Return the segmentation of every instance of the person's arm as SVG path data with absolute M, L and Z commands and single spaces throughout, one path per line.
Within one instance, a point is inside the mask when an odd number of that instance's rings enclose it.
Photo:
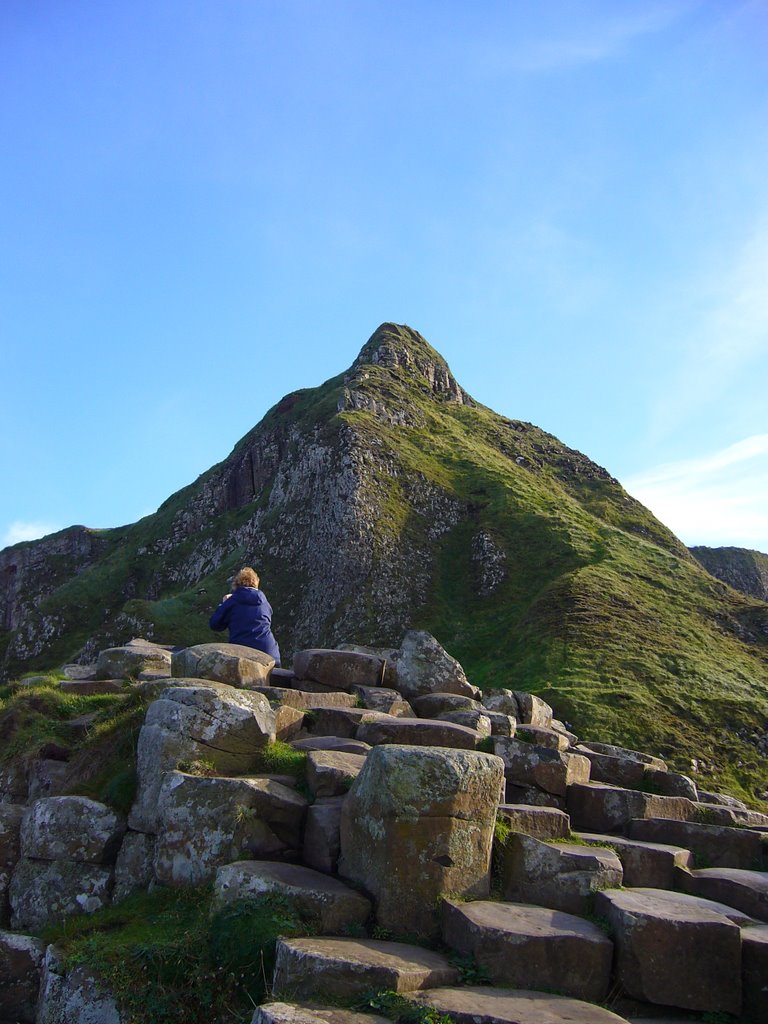
M 231 606 L 230 604 L 231 594 L 227 594 L 212 614 L 209 621 L 209 627 L 215 631 L 222 631 L 227 628 L 228 622 L 228 613 Z

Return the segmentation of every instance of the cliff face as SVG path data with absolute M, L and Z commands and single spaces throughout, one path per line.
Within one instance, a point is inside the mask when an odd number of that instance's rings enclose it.
M 386 323 L 374 333 L 348 371 L 315 388 L 288 394 L 221 462 L 135 525 L 93 534 L 80 528 L 3 551 L 0 653 L 5 676 L 74 659 L 90 660 L 99 649 L 140 634 L 164 643 L 187 644 L 210 640 L 207 619 L 239 565 L 254 564 L 275 610 L 274 628 L 286 659 L 300 647 L 334 645 L 349 640 L 379 644 L 396 643 L 407 628 L 427 628 L 468 668 L 475 683 L 538 690 L 580 729 L 593 726 L 618 741 L 682 752 L 695 749 L 705 758 L 752 765 L 752 736 L 763 736 L 768 718 L 768 607 L 736 594 L 708 576 L 678 539 L 620 487 L 607 471 L 537 427 L 497 415 L 465 394 L 440 355 L 410 328 Z
M 739 591 L 768 603 L 768 554 L 753 550 L 735 547 L 726 547 L 712 548 L 704 546 L 690 547 L 691 553 L 704 567 L 712 575 Z

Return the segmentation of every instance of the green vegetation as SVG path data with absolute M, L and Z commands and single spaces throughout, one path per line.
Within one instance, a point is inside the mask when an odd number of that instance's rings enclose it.
M 86 965 L 97 973 L 115 994 L 118 1004 L 134 1024 L 186 1024 L 191 1020 L 242 1021 L 266 998 L 273 970 L 276 937 L 316 934 L 318 922 L 292 902 L 273 894 L 231 904 L 212 913 L 209 887 L 194 889 L 158 889 L 151 893 L 137 893 L 121 903 L 92 915 L 73 917 L 45 931 L 44 938 L 62 949 L 66 966 Z
M 398 1024 L 453 1024 L 453 1018 L 432 1008 L 419 1005 L 399 994 L 393 991 L 381 991 L 366 995 L 357 1002 L 354 1008 L 362 1012 L 377 1014 L 388 1018 Z

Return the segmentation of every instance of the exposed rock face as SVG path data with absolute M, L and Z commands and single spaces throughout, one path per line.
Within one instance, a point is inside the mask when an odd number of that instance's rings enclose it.
M 503 779 L 503 764 L 494 755 L 429 747 L 381 746 L 374 748 L 346 798 L 342 814 L 340 874 L 363 886 L 375 898 L 377 923 L 394 931 L 433 936 L 439 933 L 439 896 L 450 894 L 479 898 L 488 894 L 490 854 L 495 817 Z
M 59 951 L 52 945 L 46 950 L 36 1024 L 125 1024 L 112 995 L 105 987 L 104 982 L 85 967 L 78 967 L 68 971 L 64 966 Z
M 753 550 L 735 547 L 726 547 L 712 548 L 704 546 L 690 547 L 691 553 L 712 575 L 741 592 L 755 597 L 764 602 L 768 602 L 768 554 Z
M 68 860 L 48 861 L 21 859 L 14 872 L 9 891 L 11 910 L 11 928 L 23 931 L 38 931 L 50 923 L 66 916 L 94 912 L 108 905 L 110 901 L 113 874 L 110 867 Z
M 25 816 L 21 830 L 21 856 L 43 860 L 68 860 L 99 864 L 113 861 L 122 840 L 125 825 L 112 810 L 105 805 L 84 797 L 72 796 L 61 796 L 36 800 Z
M 0 932 L 0 1019 L 15 1022 L 15 1024 L 34 1024 L 41 974 L 45 952 L 45 946 L 43 942 L 33 937 L 9 932 Z

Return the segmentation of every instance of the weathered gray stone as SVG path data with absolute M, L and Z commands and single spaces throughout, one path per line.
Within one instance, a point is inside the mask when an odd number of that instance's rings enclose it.
M 503 898 L 512 902 L 530 903 L 569 913 L 584 915 L 590 912 L 594 892 L 621 885 L 623 874 L 620 861 L 613 850 L 587 847 L 564 843 L 546 843 L 520 833 L 511 833 L 503 844 L 497 846 L 495 858 L 499 871 Z
M 353 780 L 359 773 L 365 762 L 365 756 L 337 751 L 310 751 L 307 756 L 307 784 L 314 797 L 329 797 L 341 795 L 348 791 Z
M 688 776 L 675 772 L 659 770 L 647 765 L 643 780 L 643 786 L 650 791 L 664 795 L 684 797 L 692 801 L 698 801 L 698 792 L 694 781 Z
M 5 924 L 7 920 L 7 892 L 13 870 L 21 857 L 20 844 L 20 836 L 21 824 L 27 808 L 20 805 L 10 804 L 0 804 L 0 924 Z
M 513 717 L 516 721 L 519 714 L 519 709 L 516 697 L 514 691 L 504 688 L 493 688 L 484 692 L 481 698 L 482 705 L 488 710 L 504 714 Z
M 768 829 L 768 815 L 749 809 L 743 809 L 730 806 L 717 805 L 709 805 L 701 803 L 695 803 L 691 820 L 704 824 L 740 827 L 750 827 Z
M 639 762 L 650 766 L 662 771 L 668 770 L 666 764 L 662 759 L 643 752 L 606 743 L 587 741 L 582 741 L 582 745 L 598 753 L 621 758 L 633 759 Z
M 274 658 L 257 649 L 242 645 L 219 643 L 211 643 L 193 646 L 172 654 L 171 673 L 173 677 L 205 679 L 240 688 L 268 686 L 270 674 L 275 665 Z
M 340 831 L 343 797 L 338 797 L 317 801 L 308 807 L 307 812 L 303 840 L 302 858 L 306 865 L 316 870 L 329 874 L 336 873 L 340 849 Z
M 389 1024 L 389 1019 L 377 1015 L 360 1013 L 339 1007 L 323 1008 L 312 1005 L 277 1002 L 263 1004 L 255 1010 L 250 1024 Z
M 68 860 L 41 861 L 22 858 L 14 870 L 9 889 L 12 929 L 20 931 L 38 931 L 47 925 L 69 915 L 93 913 L 110 903 L 113 876 L 111 868 L 95 864 Z
M 317 919 L 319 932 L 323 934 L 337 935 L 365 925 L 371 913 L 371 904 L 368 899 L 336 879 L 301 865 L 263 861 L 242 861 L 219 867 L 215 875 L 213 901 L 217 908 L 235 901 L 252 899 L 268 893 L 278 894 L 301 910 L 307 911 Z
M 374 748 L 346 798 L 342 814 L 340 874 L 363 886 L 376 900 L 378 924 L 401 933 L 435 935 L 439 932 L 438 898 L 447 894 L 480 898 L 488 894 L 490 859 L 494 823 L 503 776 L 503 764 L 492 755 L 440 748 L 389 745 Z
M 552 708 L 538 696 L 524 691 L 513 691 L 518 707 L 517 720 L 519 725 L 525 724 L 550 729 L 553 717 Z
M 479 702 L 468 696 L 455 693 L 429 693 L 413 699 L 413 707 L 419 717 L 430 719 L 436 718 L 446 712 L 459 711 L 475 711 L 482 710 L 482 706 Z
M 471 729 L 477 733 L 481 738 L 492 735 L 492 726 L 490 718 L 483 712 L 469 710 L 446 712 L 439 715 L 439 720 L 463 726 Z
M 36 1024 L 123 1024 L 123 1018 L 118 1009 L 113 995 L 102 979 L 85 966 L 79 966 L 66 971 L 60 952 L 53 946 L 48 946 L 45 955 Z
M 650 888 L 600 893 L 596 898 L 595 912 L 607 919 L 616 944 L 616 971 L 618 980 L 631 998 L 694 1010 L 738 1014 L 741 1010 L 741 939 L 738 925 L 707 905 L 707 901 L 682 901 L 673 894 Z
M 285 705 L 280 705 L 274 708 L 275 716 L 275 738 L 283 742 L 289 742 L 297 737 L 301 732 L 303 728 L 305 716 L 303 712 L 295 708 Z
M 482 737 L 474 730 L 463 726 L 437 720 L 382 717 L 376 721 L 363 720 L 357 729 L 356 738 L 373 746 L 384 744 L 396 744 L 400 745 L 446 747 L 468 750 L 473 750 Z
M 293 673 L 300 680 L 307 679 L 343 690 L 349 690 L 354 686 L 381 687 L 386 663 L 385 659 L 372 655 L 349 651 L 321 649 L 310 649 L 298 652 L 293 658 Z
M 101 680 L 91 679 L 66 679 L 61 681 L 59 685 L 62 692 L 82 696 L 109 693 L 127 693 L 131 690 L 127 679 L 105 679 Z
M 459 988 L 437 988 L 407 995 L 408 999 L 424 1007 L 430 1007 L 442 1014 L 447 1014 L 458 1024 L 627 1024 L 626 1020 L 610 1011 L 590 1003 L 568 997 L 533 991 L 479 986 L 466 986 Z
M 108 680 L 131 677 L 136 678 L 142 673 L 146 671 L 170 674 L 171 664 L 171 654 L 162 648 L 152 646 L 142 647 L 124 646 L 104 650 L 99 653 L 96 665 L 96 678 Z
M 95 679 L 96 667 L 95 663 L 90 665 L 70 664 L 64 665 L 61 670 L 66 679 L 71 680 L 80 680 Z
M 262 687 L 249 687 L 253 691 L 263 694 L 271 702 L 277 702 L 301 710 L 305 710 L 332 707 L 355 707 L 357 699 L 355 695 L 344 691 L 332 691 L 325 693 L 308 692 L 297 689 L 268 686 Z
M 207 760 L 222 772 L 245 773 L 255 765 L 259 749 L 275 738 L 275 714 L 264 696 L 214 682 L 202 683 L 198 680 L 179 680 L 178 685 L 165 689 L 160 698 L 149 706 L 138 740 L 137 755 L 138 791 L 129 819 L 129 826 L 136 831 L 155 832 L 157 828 L 157 803 L 159 791 L 166 773 L 175 769 L 181 761 Z
M 31 936 L 0 930 L 0 1019 L 15 1024 L 34 1024 L 37 1000 L 40 987 L 43 962 L 45 953 L 45 944 L 40 940 Z
M 501 804 L 498 809 L 497 816 L 499 821 L 505 822 L 513 831 L 529 835 L 541 840 L 567 838 L 570 834 L 570 821 L 568 815 L 562 811 L 555 808 L 508 804 Z
M 642 787 L 646 771 L 648 766 L 635 758 L 623 757 L 596 752 L 584 744 L 580 744 L 575 751 L 587 757 L 591 765 L 590 780 L 614 786 L 632 789 L 638 789 Z
M 565 735 L 550 728 L 523 724 L 518 724 L 516 729 L 515 736 L 520 742 L 527 742 L 539 746 L 548 747 L 557 751 L 567 751 L 571 744 Z
M 689 849 L 709 867 L 732 867 L 750 870 L 760 865 L 763 848 L 763 841 L 758 833 L 742 829 L 657 818 L 632 820 L 628 827 L 629 838 L 675 845 Z
M 513 716 L 500 712 L 485 709 L 484 713 L 491 723 L 491 734 L 494 736 L 504 736 L 511 737 L 515 735 L 517 723 Z
M 300 849 L 300 832 L 307 801 L 289 788 L 264 778 L 210 778 L 187 775 L 176 771 L 167 774 L 159 794 L 158 807 L 160 824 L 155 859 L 155 877 L 163 884 L 175 886 L 196 885 L 213 876 L 217 867 L 245 855 L 268 858 L 287 851 Z
M 380 990 L 407 992 L 435 985 L 456 983 L 458 972 L 440 955 L 424 948 L 401 943 L 367 940 L 313 937 L 292 939 L 278 939 L 272 991 L 277 995 L 290 993 L 292 997 L 349 999 L 367 992 Z
M 444 650 L 433 636 L 423 631 L 410 631 L 405 634 L 400 649 L 394 651 L 387 666 L 386 682 L 394 677 L 393 686 L 409 700 L 428 693 L 455 693 L 477 698 L 480 692 L 468 681 L 461 665 Z
M 366 709 L 356 708 L 325 708 L 313 710 L 311 716 L 307 715 L 305 719 L 305 724 L 310 733 L 314 736 L 333 736 L 345 738 L 354 738 L 359 727 L 364 722 L 390 718 L 390 716 Z M 392 721 L 398 720 L 392 717 Z
M 693 804 L 685 798 L 658 795 L 596 783 L 581 783 L 570 786 L 567 795 L 567 806 L 573 826 L 576 830 L 597 833 L 620 833 L 627 829 L 632 819 L 647 818 L 665 818 L 685 821 L 693 814 Z
M 768 925 L 747 928 L 742 931 L 742 980 L 743 1018 L 753 1024 L 763 1024 L 768 1018 Z
M 694 858 L 690 851 L 680 847 L 587 833 L 576 833 L 577 839 L 590 845 L 609 845 L 616 853 L 622 863 L 625 886 L 664 889 L 674 889 L 676 882 L 676 870 L 693 868 Z
M 589 761 L 581 755 L 568 753 L 519 741 L 515 738 L 497 737 L 494 743 L 494 752 L 504 760 L 506 778 L 509 783 L 522 786 L 535 786 L 544 791 L 559 796 L 565 796 L 568 787 L 580 782 L 588 782 L 590 768 Z
M 604 998 L 608 989 L 614 945 L 597 926 L 580 918 L 560 911 L 519 904 L 482 901 L 463 903 L 445 900 L 443 904 L 443 941 L 464 956 L 473 957 L 495 985 L 517 988 L 532 987 L 538 990 L 555 990 L 564 995 L 596 1002 Z
M 708 868 L 681 872 L 677 876 L 678 883 L 688 893 L 725 904 L 743 912 L 751 917 L 768 922 L 768 873 L 732 868 Z
M 293 741 L 292 745 L 294 749 L 307 752 L 315 750 L 321 750 L 336 751 L 353 754 L 366 755 L 371 749 L 370 745 L 351 738 L 332 736 L 312 736 Z
M 28 793 L 28 800 L 31 801 L 61 794 L 66 786 L 70 770 L 68 764 L 64 761 L 45 758 L 37 758 L 30 763 L 28 771 L 29 788 Z
M 416 717 L 416 713 L 409 702 L 405 701 L 397 690 L 389 688 L 381 687 L 353 686 L 351 692 L 365 709 L 378 711 L 398 717 Z
M 566 812 L 566 797 L 546 792 L 534 785 L 524 786 L 515 785 L 508 782 L 506 786 L 506 795 L 505 802 L 556 809 Z
M 698 788 L 698 799 L 703 803 L 734 807 L 738 808 L 742 810 L 747 810 L 746 804 L 742 801 L 727 794 L 716 793 Z
M 154 861 L 156 841 L 154 836 L 138 832 L 128 832 L 124 837 L 115 865 L 113 901 L 118 902 L 135 892 L 147 889 L 154 878 Z
M 0 768 L 0 805 L 15 804 L 22 804 L 27 800 L 28 792 L 28 783 L 26 765 L 21 762 L 13 762 Z
M 114 862 L 126 825 L 110 807 L 85 797 L 73 796 L 57 796 L 38 800 L 30 806 L 22 822 L 20 838 L 22 857 L 46 860 L 68 860 L 99 864 Z

